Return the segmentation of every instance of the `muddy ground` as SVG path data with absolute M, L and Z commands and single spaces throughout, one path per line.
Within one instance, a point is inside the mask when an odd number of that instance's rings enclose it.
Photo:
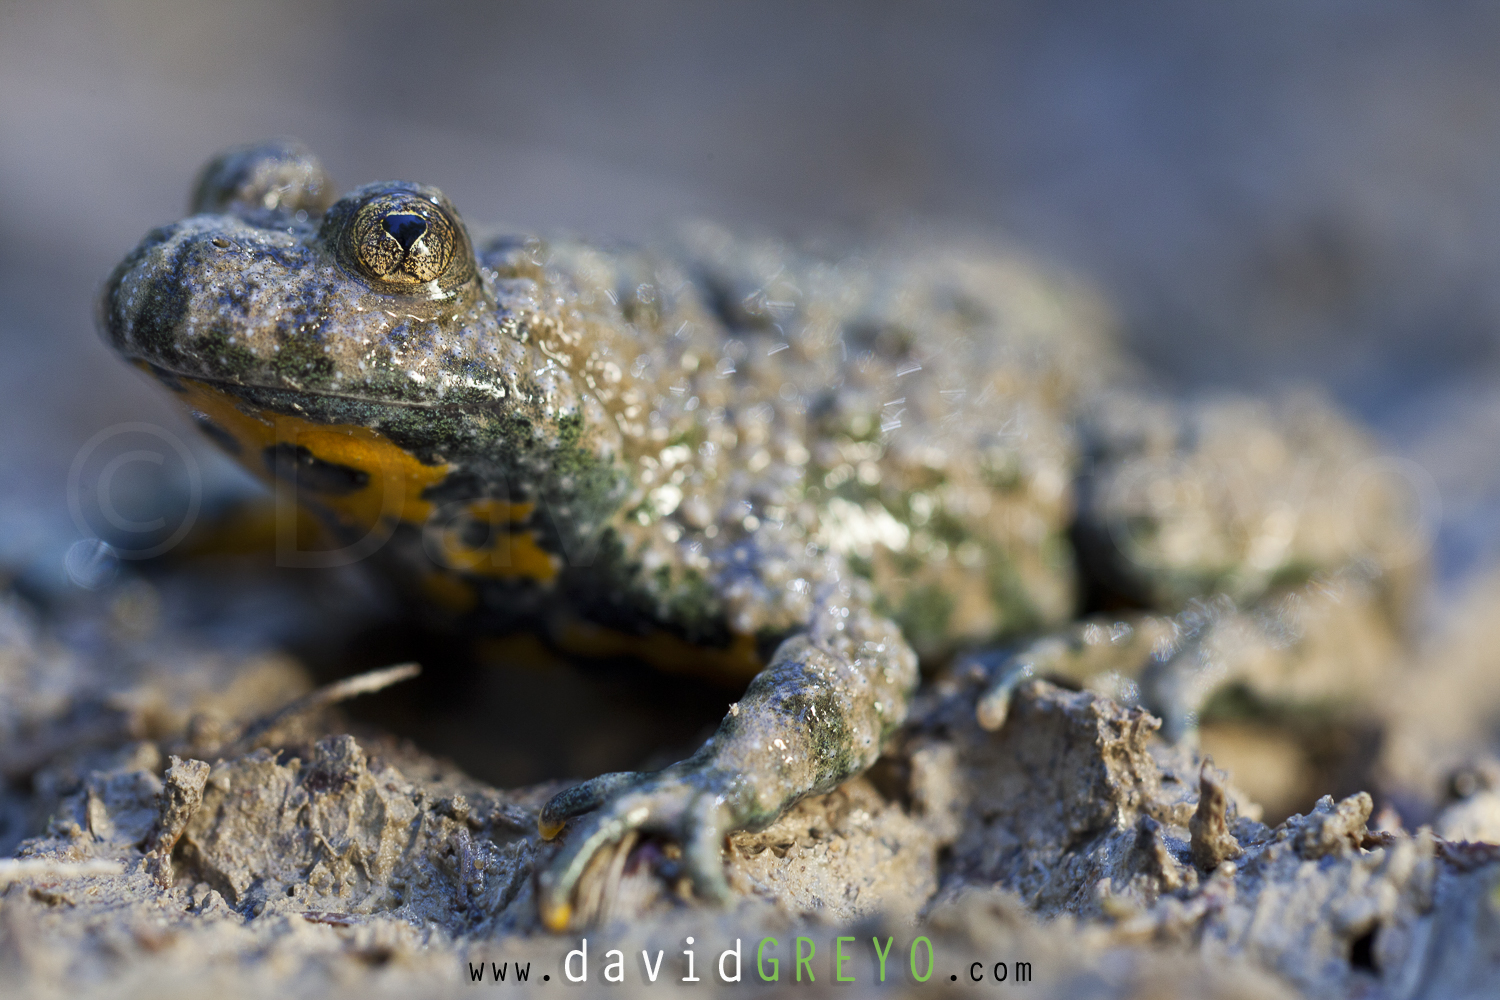
M 731 837 L 724 856 L 738 900 L 722 911 L 694 904 L 670 843 L 631 840 L 601 860 L 581 889 L 575 931 L 547 934 L 536 923 L 533 874 L 554 849 L 536 835 L 535 813 L 560 782 L 500 789 L 384 730 L 369 707 L 418 682 L 402 681 L 360 703 L 346 684 L 316 689 L 307 667 L 283 651 L 231 652 L 211 627 L 174 625 L 171 577 L 123 579 L 90 595 L 49 601 L 15 585 L 0 603 L 0 758 L 8 780 L 3 813 L 10 860 L 0 862 L 0 978 L 24 995 L 285 995 L 459 993 L 525 967 L 532 992 L 621 976 L 627 989 L 727 990 L 739 941 L 741 982 L 822 990 L 880 983 L 882 947 L 887 986 L 916 994 L 964 985 L 977 993 L 1033 996 L 1480 996 L 1500 970 L 1500 767 L 1485 754 L 1485 734 L 1497 703 L 1492 580 L 1481 581 L 1419 647 L 1376 718 L 1384 754 L 1322 772 L 1302 765 L 1275 795 L 1294 802 L 1308 784 L 1358 772 L 1368 787 L 1276 817 L 1198 753 L 1162 742 L 1155 717 L 1092 693 L 1030 681 L 997 734 L 974 722 L 974 701 L 988 673 L 983 658 L 962 660 L 924 689 L 911 721 L 877 768 L 828 795 L 805 801 L 767 830 Z M 1204 731 L 1266 783 L 1276 759 L 1315 760 L 1296 726 L 1245 738 L 1243 722 Z

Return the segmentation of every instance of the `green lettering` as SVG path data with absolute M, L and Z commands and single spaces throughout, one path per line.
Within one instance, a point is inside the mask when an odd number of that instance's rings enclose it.
M 802 970 L 805 964 L 807 968 L 808 981 L 812 983 L 815 979 L 810 964 L 815 951 L 815 944 L 811 938 L 797 937 L 796 942 L 796 961 L 795 965 L 796 981 L 801 982 L 802 978 Z M 808 946 L 807 956 L 803 955 L 802 948 L 804 941 Z
M 855 982 L 855 976 L 843 977 L 842 972 L 842 965 L 853 957 L 843 954 L 842 945 L 845 941 L 852 942 L 857 940 L 853 937 L 837 937 L 836 943 L 835 980 L 841 982 Z
M 932 945 L 929 939 L 925 937 L 919 937 L 912 944 L 910 954 L 910 965 L 913 978 L 919 982 L 925 982 L 930 978 L 935 962 Z M 916 951 L 918 943 L 924 944 L 927 951 L 927 965 L 926 972 L 920 976 L 917 972 L 916 961 Z
M 871 938 L 879 959 L 879 977 L 881 982 L 884 982 L 886 978 L 886 961 L 889 953 L 893 945 L 893 937 L 889 937 L 884 951 L 881 950 L 879 943 L 878 938 Z
M 757 950 L 757 971 L 762 981 L 779 981 L 779 962 L 774 957 L 771 961 L 772 969 L 769 977 L 765 972 L 763 964 L 763 953 L 768 943 L 774 947 L 779 945 L 779 941 L 773 937 L 762 939 Z

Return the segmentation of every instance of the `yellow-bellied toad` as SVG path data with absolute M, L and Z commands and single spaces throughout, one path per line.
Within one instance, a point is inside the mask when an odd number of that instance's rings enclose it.
M 1184 414 L 1126 403 L 1127 416 L 1081 421 L 1125 370 L 1108 337 L 1102 311 L 1081 288 L 1047 279 L 1011 255 L 913 238 L 869 256 L 817 257 L 771 241 L 740 241 L 706 225 L 689 230 L 672 252 L 505 235 L 474 245 L 450 203 L 435 189 L 407 183 L 369 184 L 328 205 L 332 188 L 314 158 L 286 142 L 237 150 L 213 162 L 200 180 L 192 217 L 152 232 L 115 272 L 104 293 L 103 328 L 112 345 L 176 392 L 205 430 L 244 464 L 267 479 L 291 481 L 341 544 L 476 628 L 541 630 L 561 650 L 630 655 L 671 668 L 738 676 L 750 682 L 710 741 L 690 759 L 651 775 L 607 775 L 563 793 L 542 816 L 545 833 L 586 812 L 541 880 L 542 915 L 550 927 L 568 923 L 571 894 L 590 858 L 634 829 L 664 833 L 679 840 L 699 895 L 727 893 L 719 852 L 725 832 L 765 825 L 800 797 L 830 788 L 869 766 L 905 715 L 918 678 L 918 653 L 936 663 L 961 646 L 1062 627 L 1079 610 L 1077 567 L 1119 598 L 1176 613 L 1195 594 L 1223 593 L 1247 606 L 1323 572 L 1363 565 L 1375 591 L 1383 587 L 1379 555 L 1312 501 L 1285 511 L 1273 486 L 1331 436 L 1358 439 L 1323 409 L 1287 414 L 1251 409 L 1222 428 L 1249 485 L 1218 511 L 1201 485 L 1212 478 L 1193 465 L 1213 435 L 1202 430 L 1213 409 Z M 1105 618 L 1105 632 L 1077 632 L 1071 650 L 1116 645 L 1141 662 L 1213 630 L 1179 626 L 1189 618 Z M 1210 684 L 1225 679 L 1204 666 L 1174 673 L 1151 704 L 1185 731 Z M 1156 494 L 1176 488 L 1198 535 L 1182 542 Z M 1014 666 L 999 672 L 984 717 L 1001 719 Z M 1108 484 L 1157 469 L 1138 501 Z M 1317 474 L 1339 476 L 1351 460 L 1343 452 Z

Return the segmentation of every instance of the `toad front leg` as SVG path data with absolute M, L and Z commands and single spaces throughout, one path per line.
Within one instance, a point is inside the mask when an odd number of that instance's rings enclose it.
M 539 824 L 544 837 L 556 837 L 569 817 L 590 813 L 569 832 L 567 843 L 538 878 L 542 922 L 553 931 L 565 929 L 573 917 L 573 895 L 594 856 L 636 831 L 660 833 L 679 841 L 697 895 L 705 900 L 722 901 L 730 894 L 721 857 L 727 833 L 767 826 L 797 799 L 828 791 L 874 764 L 888 735 L 904 720 L 918 677 L 916 657 L 893 623 L 869 611 L 866 600 L 841 596 L 834 584 L 819 604 L 807 631 L 786 640 L 724 719 L 716 733 L 694 756 L 654 774 L 609 774 L 559 794 L 544 807 Z

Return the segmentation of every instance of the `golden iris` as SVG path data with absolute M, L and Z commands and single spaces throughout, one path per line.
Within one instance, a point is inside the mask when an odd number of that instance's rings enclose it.
M 395 284 L 418 284 L 434 281 L 443 276 L 453 261 L 456 242 L 455 227 L 440 207 L 422 197 L 405 192 L 375 197 L 358 210 L 349 231 L 351 251 L 358 264 L 370 276 Z

